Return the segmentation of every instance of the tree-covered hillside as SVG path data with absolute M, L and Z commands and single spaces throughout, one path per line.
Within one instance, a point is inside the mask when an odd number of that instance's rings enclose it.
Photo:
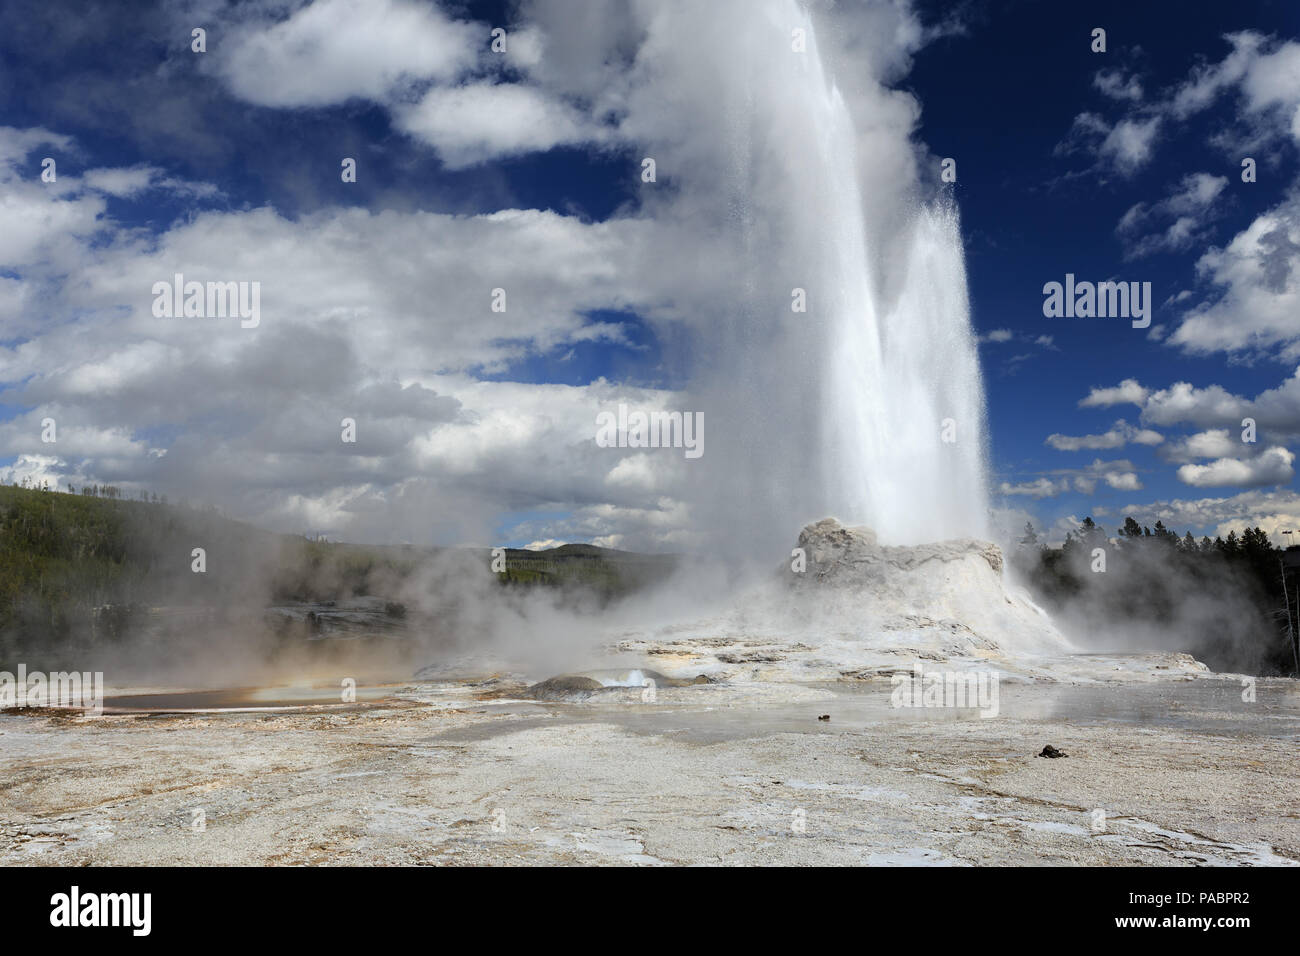
M 1261 528 L 1245 529 L 1242 535 L 1197 539 L 1189 532 L 1181 536 L 1158 521 L 1146 528 L 1129 516 L 1113 538 L 1089 516 L 1057 549 L 1044 546 L 1030 524 L 1011 558 L 1046 608 L 1061 619 L 1070 631 L 1097 648 L 1152 647 L 1190 652 L 1216 670 L 1289 675 L 1296 673 L 1296 653 L 1288 630 L 1287 597 L 1293 619 L 1298 614 L 1293 586 L 1300 574 L 1289 571 L 1290 591 L 1284 598 L 1281 549 L 1275 548 Z
M 85 489 L 79 494 L 0 486 L 0 662 L 30 650 L 64 642 L 80 646 L 123 637 L 145 610 L 166 607 L 258 610 L 273 605 L 370 597 L 398 600 L 414 586 L 436 587 L 448 578 L 421 574 L 431 566 L 488 570 L 493 557 L 489 549 L 434 550 L 402 546 L 363 546 L 267 532 L 209 511 L 170 504 L 158 499 L 126 500 L 110 488 Z M 666 577 L 674 567 L 673 557 L 641 555 L 584 545 L 567 545 L 547 551 L 506 550 L 504 572 L 490 579 L 502 587 L 548 587 L 576 591 L 603 604 Z M 203 549 L 204 573 L 195 573 L 195 548 Z M 455 596 L 432 594 L 431 603 Z

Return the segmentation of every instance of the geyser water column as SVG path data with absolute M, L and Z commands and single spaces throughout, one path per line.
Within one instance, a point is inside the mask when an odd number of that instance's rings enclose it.
M 970 325 L 965 268 L 956 209 L 948 203 L 917 207 L 914 220 L 894 238 L 902 254 L 893 258 L 895 271 L 880 288 L 867 281 L 851 281 L 829 320 L 830 367 L 823 418 L 830 512 L 873 527 L 886 544 L 913 544 L 956 537 L 987 537 L 986 442 L 983 391 L 976 344 Z M 839 268 L 869 273 L 866 262 L 846 243 Z M 845 232 L 863 228 L 859 204 L 844 204 Z
M 821 415 L 826 510 L 847 522 L 869 524 L 886 543 L 908 544 L 985 533 L 987 506 L 983 393 L 975 342 L 970 326 L 965 269 L 956 209 L 948 202 L 924 206 L 904 181 L 898 201 L 911 215 L 880 211 L 886 228 L 872 228 L 859 184 L 861 167 L 874 157 L 858 157 L 859 141 L 853 117 L 834 76 L 828 74 L 812 23 L 808 24 L 808 69 L 797 71 L 806 90 L 805 106 L 817 131 L 816 148 L 797 169 L 820 202 L 799 204 L 809 233 L 823 232 L 809 282 L 819 295 L 826 369 Z
M 657 5 L 638 58 L 647 90 L 631 100 L 633 124 L 642 123 L 661 170 L 677 171 L 670 195 L 649 197 L 646 211 L 690 233 L 694 250 L 705 237 L 709 274 L 694 281 L 714 294 L 694 298 L 691 401 L 707 421 L 705 457 L 687 469 L 694 515 L 719 546 L 769 562 L 782 555 L 803 523 L 829 515 L 875 528 L 883 543 L 898 544 L 985 534 L 987 518 L 983 397 L 956 209 L 938 190 L 939 163 L 918 173 L 915 100 L 883 82 L 901 59 L 886 37 L 919 35 L 895 22 L 910 16 L 893 3 L 819 7 L 816 19 L 794 0 Z M 834 50 L 818 41 L 833 35 Z

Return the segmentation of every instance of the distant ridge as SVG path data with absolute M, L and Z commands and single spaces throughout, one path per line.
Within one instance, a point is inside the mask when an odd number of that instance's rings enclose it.
M 488 572 L 491 549 L 371 545 L 323 541 L 267 531 L 209 510 L 165 503 L 0 485 L 0 658 L 70 638 L 89 639 L 97 621 L 127 619 L 129 610 L 163 606 L 259 608 L 271 603 L 322 602 L 358 596 L 394 599 L 402 582 L 426 563 L 449 555 Z M 646 555 L 575 542 L 540 551 L 506 548 L 506 572 L 495 577 L 502 586 L 544 586 L 591 592 L 600 602 L 612 601 L 671 574 L 678 560 L 674 555 Z M 201 575 L 192 571 L 192 550 L 205 550 L 206 570 Z

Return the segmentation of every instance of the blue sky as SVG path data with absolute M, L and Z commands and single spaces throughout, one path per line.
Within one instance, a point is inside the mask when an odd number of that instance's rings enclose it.
M 1041 284 L 1074 272 L 1078 278 L 1151 281 L 1158 307 L 1151 323 L 1167 332 L 1178 325 L 1187 305 L 1168 301 L 1186 289 L 1197 303 L 1222 292 L 1196 271 L 1205 250 L 1228 242 L 1296 189 L 1296 143 L 1286 132 L 1287 115 L 1251 116 L 1229 88 L 1195 115 L 1176 118 L 1152 105 L 1181 89 L 1197 71 L 1221 63 L 1234 47 L 1225 37 L 1245 30 L 1285 39 L 1298 35 L 1300 12 L 1282 3 L 1181 5 L 1176 15 L 1167 4 L 1093 4 L 1074 10 L 1034 3 L 995 3 L 962 7 L 964 29 L 921 50 L 907 84 L 925 105 L 920 134 L 937 154 L 959 158 L 959 185 L 975 324 L 985 336 L 994 329 L 1011 329 L 1013 340 L 982 344 L 996 473 L 1010 484 L 1103 459 L 1129 459 L 1144 487 L 1140 495 L 1101 486 L 1092 496 L 1070 491 L 1031 511 L 1042 519 L 1163 499 L 1197 497 L 1153 447 L 1131 444 L 1112 450 L 1059 451 L 1043 443 L 1049 434 L 1104 434 L 1119 417 L 1137 426 L 1140 410 L 1134 405 L 1082 409 L 1077 403 L 1092 390 L 1132 378 L 1156 390 L 1181 381 L 1251 397 L 1278 386 L 1296 370 L 1277 347 L 1208 353 L 1179 348 L 1117 320 L 1043 317 Z M 1187 243 L 1134 258 L 1134 239 L 1169 223 L 1167 216 L 1127 239 L 1116 231 L 1127 210 L 1166 198 L 1187 175 L 1226 177 L 1226 185 Z M 1077 116 L 1088 113 L 1112 124 L 1126 116 L 1161 116 L 1161 122 L 1140 162 L 1129 171 L 1087 149 L 1062 150 Z M 1260 422 L 1260 443 L 1290 438 L 1295 422 Z M 1255 157 L 1261 169 L 1254 184 L 1240 181 L 1242 157 Z M 1097 76 L 1111 76 L 1133 99 L 1102 91 Z M 1107 28 L 1107 53 L 1090 50 L 1091 30 Z M 1032 344 L 1042 334 L 1052 337 L 1051 348 Z M 1213 494 L 1231 494 L 1242 486 L 1227 486 Z
M 386 0 L 361 8 L 340 0 L 312 4 L 196 2 L 89 10 L 48 3 L 8 2 L 0 16 L 5 82 L 0 85 L 0 193 L 11 212 L 9 245 L 0 240 L 0 460 L 4 478 L 109 483 L 205 501 L 267 526 L 356 538 L 437 543 L 591 540 L 620 547 L 678 548 L 692 541 L 670 466 L 633 459 L 597 473 L 573 436 L 595 403 L 631 398 L 653 404 L 689 383 L 680 355 L 707 289 L 668 299 L 702 257 L 686 247 L 632 279 L 605 264 L 665 244 L 641 231 L 658 214 L 637 176 L 643 136 L 672 142 L 675 118 L 658 116 L 645 93 L 659 80 L 636 74 L 659 24 L 615 3 L 575 24 L 554 2 L 442 5 Z M 1300 15 L 1288 3 L 1090 4 L 1085 14 L 1052 3 L 814 5 L 824 43 L 846 58 L 844 85 L 909 95 L 919 111 L 912 126 L 888 113 L 887 133 L 905 145 L 918 191 L 934 188 L 939 158 L 952 156 L 988 410 L 994 509 L 1005 528 L 1032 520 L 1055 538 L 1086 513 L 1113 529 L 1127 513 L 1208 534 L 1247 522 L 1274 531 L 1300 522 L 1291 461 L 1300 433 L 1300 255 L 1296 164 L 1300 130 Z M 295 322 L 258 330 L 258 343 L 150 330 L 141 287 L 179 262 L 251 276 L 270 269 L 302 312 Z M 1065 277 L 1151 282 L 1155 304 L 1151 329 L 1133 329 L 1125 319 L 1044 318 L 1042 286 Z M 495 330 L 448 282 L 494 257 L 529 268 L 530 321 Z M 316 451 L 352 408 L 371 409 L 368 448 L 327 458 Z M 510 28 L 510 55 L 490 58 L 485 33 L 499 23 Z M 33 440 L 47 414 L 65 428 L 57 451 Z M 57 157 L 60 185 L 39 184 L 42 157 Z M 358 159 L 358 182 L 340 181 L 340 156 Z M 189 50 L 190 27 L 207 27 L 207 53 Z M 1258 442 L 1242 444 L 1239 421 L 1257 418 Z M 1244 156 L 1258 161 L 1257 182 L 1241 182 Z M 1106 52 L 1091 52 L 1093 28 L 1106 29 Z

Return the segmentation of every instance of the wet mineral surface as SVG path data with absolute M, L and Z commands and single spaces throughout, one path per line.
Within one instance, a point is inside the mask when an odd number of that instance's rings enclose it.
M 0 862 L 7 864 L 937 864 L 1293 865 L 1300 860 L 1300 693 L 1294 680 L 1258 680 L 1247 694 L 1240 678 L 1214 677 L 1146 683 L 1003 683 L 995 716 L 969 708 L 894 707 L 891 682 L 881 679 L 816 684 L 703 682 L 647 688 L 575 682 L 582 694 L 528 695 L 537 682 L 492 676 L 362 688 L 350 704 L 272 688 L 210 698 L 116 699 L 119 709 L 94 718 L 53 711 L 0 713 Z M 1069 759 L 1037 759 L 1048 744 L 1069 754 Z

